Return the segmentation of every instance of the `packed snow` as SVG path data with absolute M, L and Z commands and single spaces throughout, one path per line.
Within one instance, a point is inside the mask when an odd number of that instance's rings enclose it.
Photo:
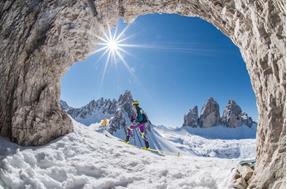
M 158 143 L 158 145 L 166 156 L 161 156 L 122 142 L 117 138 L 106 134 L 96 129 L 97 125 L 87 127 L 73 120 L 75 131 L 40 147 L 22 147 L 8 141 L 8 139 L 0 138 L 0 188 L 27 188 L 31 189 L 60 188 L 78 189 L 81 188 L 88 189 L 92 188 L 99 189 L 121 189 L 125 188 L 136 189 L 180 189 L 200 188 L 221 189 L 228 188 L 230 176 L 234 167 L 236 167 L 239 161 L 244 158 L 254 158 L 255 154 L 255 139 L 209 139 L 201 136 L 193 135 L 190 131 L 183 129 L 179 131 L 157 127 L 152 128 L 152 132 L 150 132 L 150 137 Z

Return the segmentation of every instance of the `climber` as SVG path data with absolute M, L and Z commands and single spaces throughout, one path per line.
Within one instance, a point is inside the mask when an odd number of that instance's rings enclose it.
M 131 118 L 131 122 L 132 122 L 131 126 L 127 129 L 127 136 L 125 142 L 128 143 L 131 135 L 132 135 L 132 130 L 136 128 L 139 128 L 140 134 L 142 138 L 143 139 L 145 144 L 145 148 L 143 149 L 149 149 L 149 143 L 147 138 L 145 134 L 145 130 L 146 124 L 148 121 L 148 119 L 146 115 L 142 109 L 139 105 L 139 102 L 136 100 L 135 99 L 132 103 L 134 109 L 134 113 L 132 117 Z

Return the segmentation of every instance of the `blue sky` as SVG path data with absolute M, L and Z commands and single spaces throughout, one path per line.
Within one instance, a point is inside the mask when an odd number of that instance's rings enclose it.
M 131 74 L 119 60 L 114 64 L 109 64 L 105 76 L 103 77 L 105 57 L 100 60 L 101 52 L 90 56 L 85 60 L 74 64 L 61 80 L 61 99 L 67 101 L 69 105 L 76 107 L 80 107 L 88 103 L 90 100 L 102 97 L 111 98 L 116 98 L 126 90 L 130 90 L 135 98 L 139 100 L 143 108 L 153 123 L 158 124 L 163 124 L 170 127 L 177 127 L 182 125 L 184 115 L 192 106 L 198 105 L 200 109 L 210 96 L 214 97 L 220 105 L 221 114 L 228 99 L 234 99 L 241 107 L 245 111 L 257 121 L 257 113 L 255 97 L 251 85 L 249 76 L 239 50 L 232 42 L 229 38 L 211 24 L 198 18 L 178 16 L 178 15 L 153 14 L 139 17 L 131 24 L 125 33 L 125 37 L 130 37 L 124 43 L 142 45 L 149 48 L 135 48 L 128 47 L 124 49 L 129 53 L 123 55 L 133 74 Z M 118 26 L 119 31 L 123 29 L 126 25 L 123 21 L 119 21 Z

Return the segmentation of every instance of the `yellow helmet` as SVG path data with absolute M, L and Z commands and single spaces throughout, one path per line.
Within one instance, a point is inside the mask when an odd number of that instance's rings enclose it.
M 139 105 L 139 101 L 135 100 L 132 102 L 132 105 L 137 106 Z

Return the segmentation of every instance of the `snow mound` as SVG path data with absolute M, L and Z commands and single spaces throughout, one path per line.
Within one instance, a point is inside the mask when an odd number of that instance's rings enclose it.
M 1 147 L 0 148 L 0 188 L 9 188 L 18 189 L 22 188 L 41 189 L 51 188 L 56 189 L 61 188 L 76 189 L 80 188 L 87 189 L 121 189 L 125 188 L 136 189 L 140 189 L 144 188 L 149 189 L 179 188 L 183 189 L 198 188 L 205 188 L 218 189 L 227 188 L 227 183 L 228 177 L 231 173 L 231 169 L 237 165 L 239 159 L 222 159 L 209 157 L 185 156 L 175 156 L 171 155 L 159 156 L 150 152 L 142 150 L 130 145 L 125 144 L 114 138 L 108 137 L 101 133 L 96 132 L 93 127 L 87 127 L 74 121 L 75 131 L 48 144 L 40 147 L 22 147 L 12 143 L 4 138 L 0 138 Z

